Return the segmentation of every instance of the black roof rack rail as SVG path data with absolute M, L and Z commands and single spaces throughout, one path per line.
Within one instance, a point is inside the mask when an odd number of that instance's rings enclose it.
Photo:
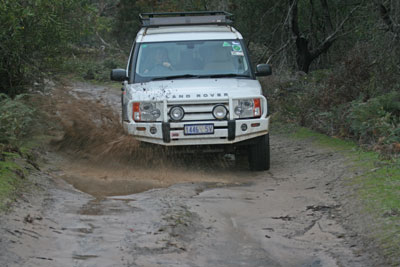
M 223 11 L 195 11 L 193 12 L 176 12 L 154 13 L 142 13 L 138 15 L 140 19 L 143 27 L 175 26 L 204 25 L 228 25 L 232 24 L 232 20 L 230 18 L 233 14 Z

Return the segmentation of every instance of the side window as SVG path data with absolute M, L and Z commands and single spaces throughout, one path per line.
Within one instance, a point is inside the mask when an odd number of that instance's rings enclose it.
M 132 72 L 131 67 L 132 69 L 132 63 L 134 55 L 135 48 L 136 46 L 136 42 L 134 42 L 132 46 L 132 48 L 130 52 L 127 68 L 127 70 L 129 81 L 131 77 L 130 77 Z

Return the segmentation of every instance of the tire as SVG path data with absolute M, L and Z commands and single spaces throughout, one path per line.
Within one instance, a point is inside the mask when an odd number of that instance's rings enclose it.
M 258 137 L 255 144 L 249 146 L 249 154 L 248 156 L 250 169 L 253 171 L 260 171 L 269 170 L 270 168 L 270 151 L 269 138 L 269 134 L 266 134 L 266 135 Z
M 124 97 L 122 93 L 121 94 L 121 121 L 123 126 L 124 118 L 125 120 L 124 107 Z

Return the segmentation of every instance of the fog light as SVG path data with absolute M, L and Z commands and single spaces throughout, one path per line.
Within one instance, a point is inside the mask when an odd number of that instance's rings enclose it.
M 244 131 L 246 131 L 248 127 L 247 128 L 247 124 L 242 124 L 241 126 L 241 130 Z
M 151 127 L 150 130 L 151 135 L 152 134 L 156 134 L 157 132 L 157 128 L 155 127 Z
M 216 105 L 213 109 L 212 113 L 213 113 L 214 118 L 218 119 L 219 120 L 225 119 L 227 115 L 228 112 L 225 106 L 223 105 Z
M 182 107 L 178 106 L 176 106 L 171 108 L 169 113 L 170 117 L 173 121 L 178 121 L 182 120 L 185 114 L 185 113 Z

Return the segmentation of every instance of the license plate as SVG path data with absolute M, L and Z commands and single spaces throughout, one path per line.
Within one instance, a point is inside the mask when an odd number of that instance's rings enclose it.
M 212 124 L 202 124 L 198 125 L 185 125 L 184 128 L 184 134 L 187 135 L 198 135 L 213 134 L 214 132 L 214 125 Z

